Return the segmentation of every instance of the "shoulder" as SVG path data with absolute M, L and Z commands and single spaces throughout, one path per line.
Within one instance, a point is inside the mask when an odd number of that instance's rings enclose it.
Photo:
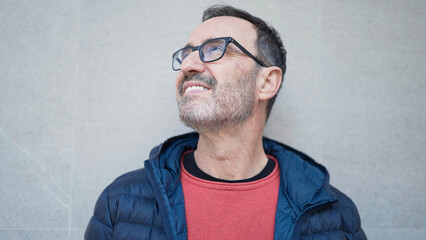
M 152 225 L 152 222 L 144 216 L 157 216 L 156 203 L 156 198 L 145 168 L 137 170 L 132 171 L 122 175 L 116 179 L 108 186 L 105 189 L 98 200 L 97 205 L 104 206 L 108 206 L 101 209 L 98 213 L 102 214 L 109 213 L 109 217 L 112 226 L 117 226 L 117 224 L 123 224 Z M 95 207 L 95 216 L 97 213 L 97 207 Z M 160 220 L 153 225 L 159 225 Z
M 155 239 L 165 239 L 165 234 L 161 216 L 158 210 L 158 206 L 146 169 L 140 169 L 125 174 L 119 177 L 110 184 L 101 194 L 96 204 L 93 216 L 90 221 L 86 230 L 85 239 L 112 239 L 113 237 L 119 239 L 129 239 L 130 232 L 139 238 L 147 239 L 150 236 L 156 236 Z M 130 239 L 136 239 L 135 237 Z
M 306 220 L 301 232 L 302 236 L 307 236 L 312 237 L 318 235 L 325 235 L 334 239 L 366 239 L 365 235 L 361 227 L 361 222 L 359 214 L 355 204 L 350 198 L 333 186 L 330 186 L 330 190 L 336 195 L 338 201 L 311 214 Z
M 119 199 L 131 199 L 135 201 L 138 201 L 142 199 L 150 200 L 154 200 L 154 195 L 150 181 L 149 181 L 147 172 L 145 168 L 135 170 L 124 174 L 115 179 L 105 190 L 108 194 L 107 198 L 109 202 Z

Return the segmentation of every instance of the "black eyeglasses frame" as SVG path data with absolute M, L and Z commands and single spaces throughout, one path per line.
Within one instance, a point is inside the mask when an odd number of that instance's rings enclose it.
M 236 46 L 244 53 L 250 57 L 257 63 L 261 66 L 264 67 L 269 67 L 247 50 L 233 38 L 231 37 L 218 37 L 220 38 L 216 38 L 210 39 L 198 46 L 187 46 L 176 51 L 172 56 L 172 69 L 179 72 L 180 68 L 176 70 L 173 65 L 174 60 L 176 54 L 185 49 L 191 49 L 192 51 L 191 53 L 195 51 L 199 51 L 199 56 L 201 61 L 207 63 L 217 61 L 221 59 L 225 54 L 227 47 L 229 43 L 233 43 Z M 225 40 L 225 46 L 223 51 L 220 57 L 217 58 L 212 60 L 206 61 L 203 58 L 202 53 L 200 50 L 204 45 L 210 42 L 216 40 L 218 40 L 221 39 Z M 179 61 L 179 64 L 183 63 Z M 175 59 L 178 60 L 178 58 Z

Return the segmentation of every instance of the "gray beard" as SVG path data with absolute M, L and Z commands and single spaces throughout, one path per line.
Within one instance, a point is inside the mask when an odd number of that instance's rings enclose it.
M 257 74 L 257 70 L 256 73 L 252 73 L 239 79 L 234 82 L 229 82 L 218 85 L 216 80 L 212 78 L 207 78 L 198 74 L 191 77 L 191 80 L 200 81 L 206 83 L 216 83 L 212 89 L 213 93 L 206 100 L 202 97 L 189 95 L 183 97 L 178 101 L 179 115 L 180 119 L 184 124 L 200 133 L 214 132 L 243 123 L 250 115 L 253 109 L 255 92 L 255 81 Z M 183 93 L 183 89 L 178 91 Z M 198 99 L 199 103 L 194 103 Z

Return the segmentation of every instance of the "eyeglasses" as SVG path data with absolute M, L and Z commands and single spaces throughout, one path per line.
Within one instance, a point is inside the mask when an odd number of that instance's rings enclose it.
M 180 70 L 183 60 L 193 52 L 198 50 L 201 61 L 206 63 L 211 62 L 217 61 L 223 57 L 226 51 L 228 44 L 232 43 L 240 49 L 244 53 L 250 57 L 260 65 L 264 67 L 268 66 L 253 55 L 234 39 L 231 37 L 222 37 L 220 38 L 216 38 L 208 40 L 202 44 L 198 46 L 192 47 L 194 46 L 188 46 L 181 49 L 175 52 L 172 57 L 172 66 L 173 70 L 178 71 Z

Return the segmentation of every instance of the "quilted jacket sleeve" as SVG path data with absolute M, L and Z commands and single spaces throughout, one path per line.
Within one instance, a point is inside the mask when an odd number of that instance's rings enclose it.
M 85 233 L 84 238 L 86 240 L 105 240 L 112 239 L 112 235 L 113 227 L 111 219 L 110 209 L 108 201 L 108 187 L 102 193 L 98 199 L 95 206 L 94 214 L 90 220 Z
M 352 239 L 357 240 L 367 240 L 367 238 L 363 230 L 364 229 L 359 228 L 361 229 L 357 230 L 354 234 L 354 238 Z
M 300 239 L 305 240 L 321 240 L 325 239 L 342 240 L 367 240 L 367 237 L 361 227 L 361 220 L 357 208 L 351 199 L 337 189 L 330 185 L 330 188 L 336 195 L 339 201 L 319 210 L 319 211 L 312 213 L 305 221 L 301 231 L 301 235 Z

